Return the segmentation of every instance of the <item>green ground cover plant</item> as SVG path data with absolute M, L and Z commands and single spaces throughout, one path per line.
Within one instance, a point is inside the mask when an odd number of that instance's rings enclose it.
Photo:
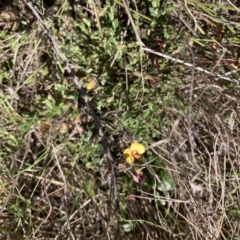
M 0 188 L 0 239 L 235 239 L 239 239 L 239 122 L 239 63 L 240 31 L 239 18 L 240 6 L 238 1 L 214 1 L 180 0 L 176 1 L 138 0 L 102 0 L 41 0 L 37 1 L 13 0 L 0 2 Z

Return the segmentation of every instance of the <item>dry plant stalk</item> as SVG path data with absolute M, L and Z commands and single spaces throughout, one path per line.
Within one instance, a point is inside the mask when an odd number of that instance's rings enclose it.
M 89 112 L 92 116 L 94 123 L 98 130 L 98 133 L 101 139 L 102 139 L 101 144 L 102 142 L 104 152 L 108 162 L 108 166 L 110 170 L 111 181 L 111 185 L 113 188 L 113 192 L 110 193 L 113 200 L 114 201 L 116 210 L 118 211 L 119 207 L 119 203 L 118 196 L 116 179 L 114 170 L 113 165 L 114 160 L 110 151 L 108 141 L 103 131 L 100 121 L 97 116 L 87 94 L 86 90 L 83 87 L 78 79 L 78 78 L 73 72 L 68 61 L 68 60 L 63 54 L 57 44 L 57 42 L 45 24 L 35 8 L 34 7 L 31 2 L 24 0 L 23 1 L 25 4 L 32 12 L 38 21 L 39 27 L 41 27 L 42 31 L 49 39 L 52 45 L 56 55 L 61 59 L 62 63 L 65 67 L 65 69 L 67 72 L 72 78 L 80 93 L 80 96 L 84 101 L 87 107 Z

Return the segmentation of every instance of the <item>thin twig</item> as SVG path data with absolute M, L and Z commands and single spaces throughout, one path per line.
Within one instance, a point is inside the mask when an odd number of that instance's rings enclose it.
M 113 166 L 113 161 L 114 161 L 110 151 L 108 142 L 106 137 L 104 133 L 100 122 L 89 99 L 85 88 L 83 88 L 77 77 L 73 72 L 71 68 L 67 58 L 63 55 L 60 49 L 57 44 L 57 42 L 54 38 L 51 33 L 34 7 L 31 2 L 29 2 L 26 0 L 22 0 L 29 8 L 32 12 L 35 17 L 37 18 L 39 26 L 43 29 L 43 34 L 45 34 L 50 40 L 54 50 L 56 54 L 60 58 L 62 62 L 65 66 L 65 69 L 70 76 L 72 77 L 74 82 L 78 88 L 81 95 L 81 97 L 84 101 L 90 113 L 91 114 L 95 124 L 98 129 L 98 133 L 102 141 L 101 142 L 106 155 L 106 157 L 108 161 L 108 165 L 111 172 L 111 177 L 113 189 L 113 198 L 115 202 L 116 206 L 118 206 L 118 200 L 117 185 L 114 171 Z

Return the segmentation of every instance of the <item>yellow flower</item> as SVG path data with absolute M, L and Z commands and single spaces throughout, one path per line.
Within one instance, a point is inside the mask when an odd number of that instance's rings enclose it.
M 124 157 L 126 161 L 130 164 L 133 164 L 134 162 L 134 160 L 140 160 L 142 156 L 142 155 L 145 151 L 145 149 L 144 145 L 136 142 L 135 142 L 131 144 L 130 148 L 125 149 L 124 152 Z
M 128 148 L 124 150 L 124 157 L 126 161 L 130 164 L 133 164 L 134 160 L 134 157 L 132 155 L 132 150 L 129 148 Z
M 95 79 L 91 79 L 87 84 L 86 86 L 87 90 L 92 90 L 96 88 L 97 84 L 96 80 Z

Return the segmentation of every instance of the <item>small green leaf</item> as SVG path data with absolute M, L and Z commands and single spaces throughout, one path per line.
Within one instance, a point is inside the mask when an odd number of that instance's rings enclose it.
M 49 109 L 52 109 L 54 106 L 53 102 L 51 100 L 47 99 L 46 99 L 43 101 Z
M 134 226 L 132 221 L 127 222 L 129 223 L 123 224 L 122 225 L 123 231 L 126 232 L 131 232 L 132 231 Z
M 116 29 L 117 28 L 119 24 L 118 19 L 115 19 L 112 23 L 113 28 Z

